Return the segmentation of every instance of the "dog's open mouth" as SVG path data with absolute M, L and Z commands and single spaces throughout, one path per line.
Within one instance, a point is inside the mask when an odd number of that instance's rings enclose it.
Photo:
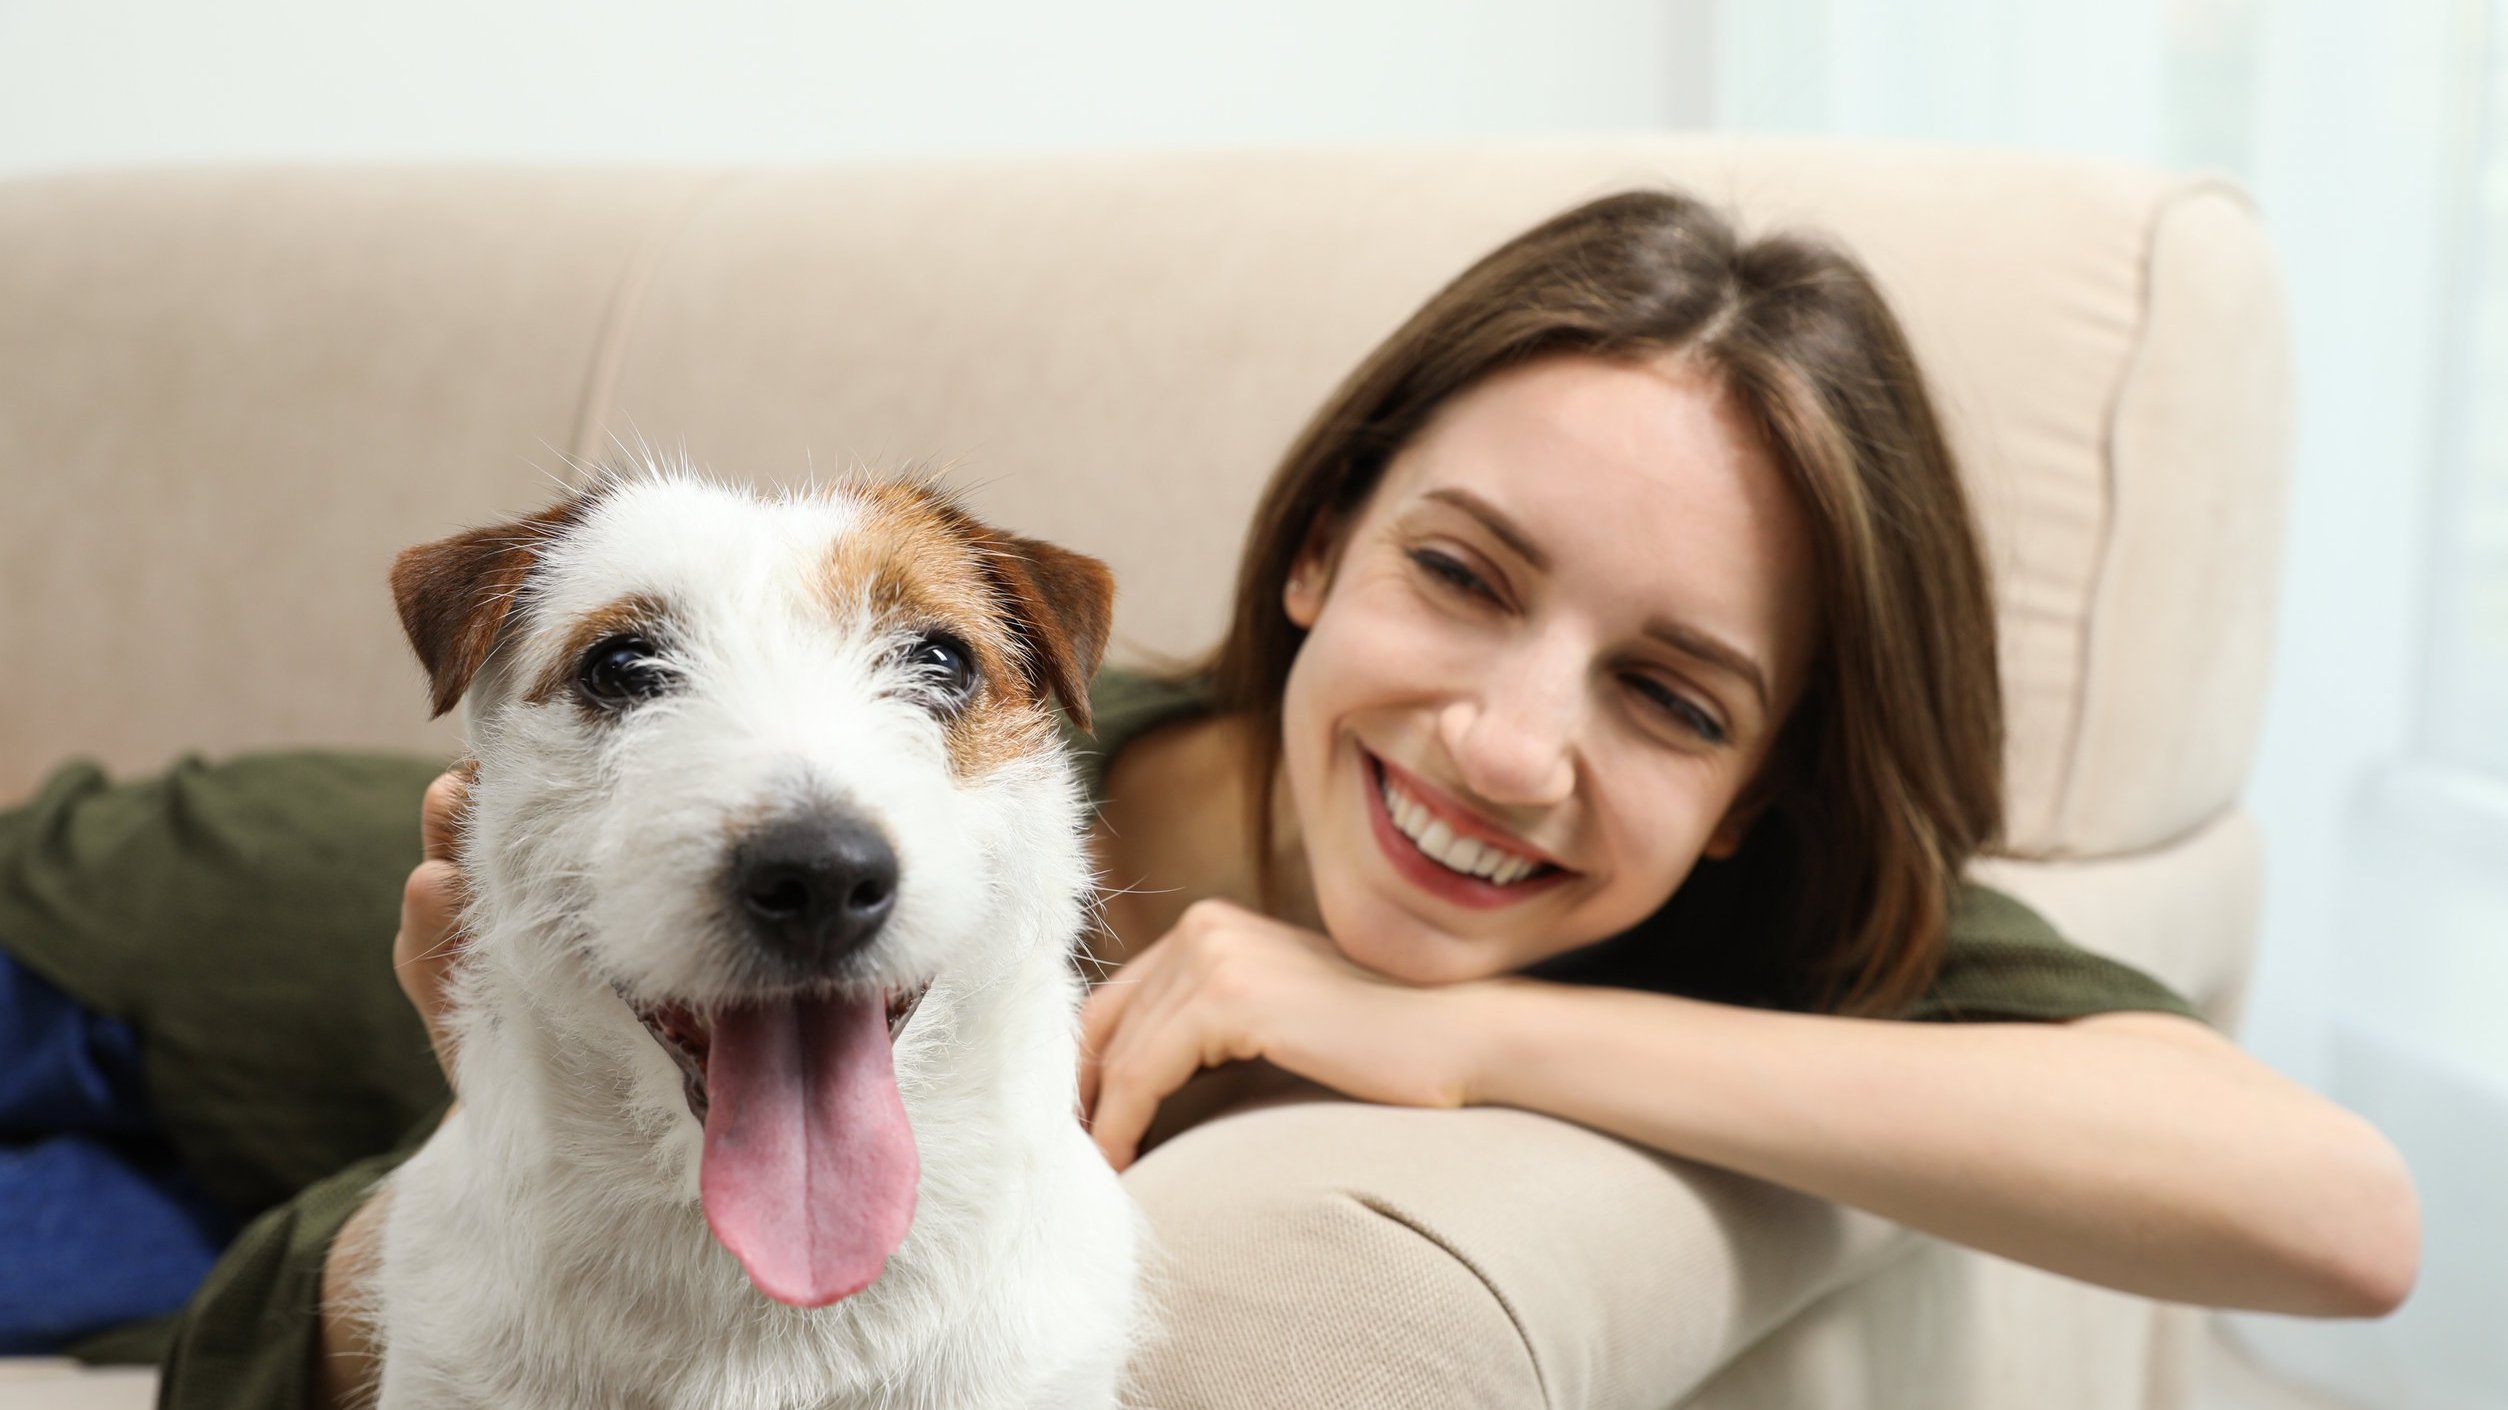
M 766 1296 L 797 1307 L 823 1307 L 869 1286 L 911 1227 L 920 1163 L 894 1071 L 894 1045 L 928 991 L 928 984 L 880 995 L 795 991 L 756 996 L 707 1012 L 674 1002 L 628 1005 L 681 1072 L 688 1107 L 704 1129 L 698 1190 L 708 1228 Z
M 711 1045 L 712 1027 L 705 1017 L 684 1005 L 670 1001 L 648 1006 L 629 1000 L 629 1006 L 667 1056 L 672 1058 L 682 1077 L 683 1090 L 691 1115 L 702 1125 L 711 1110 L 705 1063 Z M 892 1045 L 905 1028 L 929 987 L 928 983 L 890 994 L 886 1007 L 889 1035 Z

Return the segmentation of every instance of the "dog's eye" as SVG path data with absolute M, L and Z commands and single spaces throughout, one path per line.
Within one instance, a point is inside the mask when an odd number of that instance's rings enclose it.
M 633 634 L 608 637 L 589 649 L 580 662 L 577 675 L 577 690 L 591 704 L 606 709 L 619 709 L 662 692 L 672 681 L 671 673 L 658 661 L 659 650 L 651 641 Z
M 961 640 L 945 632 L 930 632 L 920 637 L 905 654 L 905 665 L 920 675 L 923 682 L 950 710 L 962 705 L 973 696 L 976 684 L 976 672 L 971 651 Z

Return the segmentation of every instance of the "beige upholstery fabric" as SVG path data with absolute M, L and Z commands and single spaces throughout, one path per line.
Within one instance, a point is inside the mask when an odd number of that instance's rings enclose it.
M 16 663 L 0 703 L 0 798 L 22 794 L 42 768 L 75 751 L 123 768 L 156 768 L 184 749 L 219 751 L 306 741 L 446 746 L 449 732 L 422 730 L 423 702 L 382 581 L 391 553 L 509 501 L 542 495 L 529 460 L 555 467 L 578 412 L 613 293 L 648 227 L 684 200 L 693 178 L 367 171 L 324 174 L 131 172 L 0 185 L 0 533 L 0 658 Z
M 1667 138 L 1554 146 L 1040 160 L 728 174 L 446 173 L 126 174 L 17 182 L 0 191 L 0 459 L 22 508 L 0 574 L 11 600 L 58 599 L 0 624 L 33 685 L 0 701 L 0 792 L 71 747 L 143 767 L 177 751 L 303 739 L 431 744 L 378 581 L 383 554 L 403 540 L 543 503 L 563 448 L 593 456 L 638 433 L 734 477 L 791 478 L 851 461 L 956 460 L 987 510 L 1115 562 L 1128 652 L 1195 650 L 1215 631 L 1246 505 L 1296 424 L 1364 350 L 1472 255 L 1571 200 L 1634 183 L 1671 181 L 1741 208 L 1752 226 L 1813 224 L 1850 242 L 1890 288 L 1948 405 L 2001 571 L 2016 851 L 2083 856 L 2156 846 L 2219 813 L 2242 777 L 2260 696 L 2286 391 L 2271 271 L 2250 213 L 2220 187 L 2128 169 L 2009 155 Z M 141 656 L 182 689 L 121 689 Z
M 1661 1410 L 1819 1295 L 1869 1274 L 1914 1237 L 1880 1220 L 1742 1177 L 1652 1154 L 1548 1116 L 1499 1108 L 1422 1112 L 1321 1099 L 1230 1115 L 1186 1133 L 1146 1155 L 1126 1181 L 1160 1234 L 1152 1297 L 1176 1309 L 1165 1335 L 1137 1359 L 1128 1403 L 1144 1407 L 1381 1406 L 1423 1410 L 1540 1406 Z
M 1910 1256 L 1817 1303 L 1727 1364 L 1711 1381 L 1679 1404 L 1682 1410 L 1770 1410 L 1774 1407 L 1818 1407 L 1822 1410 L 1898 1410 L 1915 1406 L 2065 1407 L 2069 1410 L 2181 1410 L 2190 1312 L 2165 1308 L 2156 1320 L 2149 1303 L 1933 1242 L 1916 1239 Z
M 729 476 L 775 480 L 867 462 L 953 461 L 985 513 L 1109 558 L 1119 570 L 1118 655 L 1196 650 L 1219 624 L 1247 505 L 1300 421 L 1369 345 L 1472 256 L 1571 201 L 1635 183 L 1672 182 L 1739 209 L 1747 226 L 1830 230 L 1867 259 L 1901 311 L 1947 409 L 1997 569 L 2011 740 L 2012 859 L 1988 869 L 2086 941 L 2155 970 L 2223 1017 L 2245 976 L 2258 862 L 2252 826 L 2236 811 L 2263 683 L 2288 398 L 2280 308 L 2258 222 L 2237 195 L 2203 179 L 2016 154 L 1685 137 L 1463 147 L 1030 159 L 745 172 L 441 171 L 123 172 L 0 182 L 0 592 L 0 798 L 71 752 L 142 770 L 181 752 L 316 742 L 449 749 L 394 625 L 382 575 L 398 546 L 545 503 L 569 465 L 640 436 Z M 1141 1372 L 1160 1405 L 1658 1405 L 2097 1406 L 2168 1403 L 2170 1315 L 1520 1112 L 1393 1112 L 1329 1102 L 1239 1112 L 1160 1147 L 1136 1174 L 1188 1312 Z

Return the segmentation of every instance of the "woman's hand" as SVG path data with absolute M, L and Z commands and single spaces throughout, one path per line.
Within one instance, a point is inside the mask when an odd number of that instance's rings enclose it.
M 1409 986 L 1362 969 L 1345 958 L 1329 938 L 1224 901 L 1202 900 L 1186 910 L 1174 929 L 1135 956 L 1090 996 L 1083 1010 L 1080 1104 L 1094 1138 L 1115 1169 L 1127 1168 L 1160 1103 L 1202 1068 L 1257 1058 L 1363 1101 L 1421 1107 L 1457 1107 L 1472 1101 L 1477 1083 L 1476 1005 L 1496 981 L 1431 988 Z
M 458 926 L 467 895 L 456 858 L 456 837 L 476 763 L 464 761 L 439 777 L 427 788 L 421 814 L 422 859 L 405 884 L 399 930 L 394 939 L 393 962 L 401 987 L 425 1023 L 434 1051 L 449 1083 L 453 1078 L 452 1039 L 445 1022 L 449 982 L 468 936 Z

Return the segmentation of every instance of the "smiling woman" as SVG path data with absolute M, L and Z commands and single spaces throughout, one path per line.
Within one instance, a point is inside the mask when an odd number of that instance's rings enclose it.
M 1939 1236 L 2106 1286 L 2179 1301 L 2325 1314 L 2383 1313 L 2412 1283 L 2418 1240 L 2410 1178 L 2374 1129 L 2248 1059 L 2149 976 L 2068 943 L 2022 905 L 1964 880 L 2001 825 L 2003 723 L 1991 592 L 1959 476 L 1904 335 L 1855 262 L 1815 239 L 1739 237 L 1719 214 L 1676 194 L 1638 191 L 1589 203 L 1512 240 L 1444 288 L 1353 373 L 1292 446 L 1255 515 L 1227 636 L 1203 671 L 1162 684 L 1164 713 L 1100 710 L 1108 797 L 1095 844 L 1117 893 L 1106 905 L 1116 971 L 1089 999 L 1083 1094 L 1100 1147 L 1121 1167 L 1187 1124 L 1160 1111 L 1198 1070 L 1249 1058 L 1366 1103 L 1512 1106 L 1873 1211 Z M 1150 1399 L 1204 1403 L 1194 1351 L 1152 1351 L 1135 1376 Z
M 1751 935 L 1752 943 L 1690 958 L 1690 988 L 1748 1002 L 1886 1016 L 1914 1002 L 1937 972 L 1962 865 L 2000 826 L 2002 729 L 1990 590 L 1958 477 L 1912 353 L 1882 298 L 1852 259 L 1808 238 L 1739 239 L 1714 210 L 1670 192 L 1632 192 L 1586 204 L 1508 242 L 1431 299 L 1354 373 L 1285 457 L 1250 532 L 1231 628 L 1212 665 L 1219 713 L 1244 719 L 1248 836 L 1275 837 L 1274 771 L 1317 846 L 1255 849 L 1257 905 L 1288 905 L 1281 881 L 1312 891 L 1327 931 L 1413 980 L 1483 977 L 1630 932 Z M 1341 864 L 1366 855 L 1369 770 L 1386 763 L 1418 798 L 1560 868 L 1534 897 L 1468 922 Z

